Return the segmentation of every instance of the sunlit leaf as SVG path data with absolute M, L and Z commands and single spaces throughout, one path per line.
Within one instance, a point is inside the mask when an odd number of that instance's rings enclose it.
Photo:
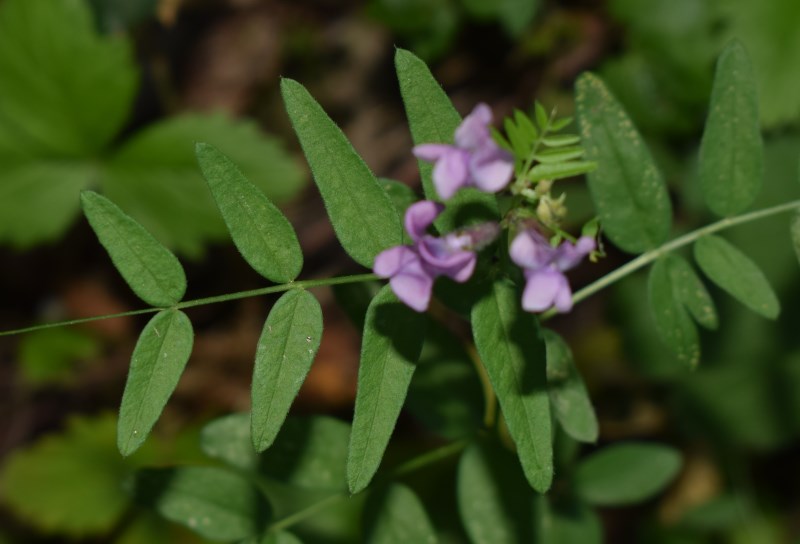
M 522 310 L 520 304 L 520 293 L 504 282 L 495 282 L 488 294 L 474 306 L 471 319 L 475 343 L 498 399 L 510 433 L 517 447 L 517 452 L 527 479 L 533 488 L 540 492 L 546 491 L 550 486 L 553 474 L 551 424 L 546 372 L 546 350 L 544 341 L 540 338 L 536 317 Z
M 669 234 L 671 223 L 671 206 L 664 181 L 641 137 L 623 109 L 598 77 L 590 73 L 585 73 L 577 80 L 576 99 L 580 128 L 587 159 L 597 162 L 598 168 L 588 175 L 588 184 L 605 232 L 611 241 L 625 251 L 632 253 L 639 253 L 656 247 L 665 241 Z
M 372 494 L 365 510 L 365 528 L 366 542 L 378 544 L 405 544 L 409 543 L 434 544 L 438 541 L 435 532 L 420 500 L 408 487 L 398 484 L 393 484 L 386 489 L 378 491 Z
M 706 202 L 710 209 L 720 216 L 729 216 L 741 212 L 751 204 L 760 190 L 763 176 L 763 146 L 761 138 L 756 78 L 745 48 L 736 39 L 725 48 L 718 60 L 707 120 L 700 150 L 699 169 L 699 178 Z
M 323 326 L 321 308 L 316 298 L 306 290 L 289 290 L 274 305 L 265 323 L 258 343 L 251 390 L 252 396 L 252 424 L 251 429 L 254 447 L 260 452 L 269 447 L 275 438 L 312 364 L 321 340 Z
M 372 267 L 375 256 L 383 250 L 402 243 L 402 227 L 400 219 L 392 202 L 375 177 L 344 135 L 302 85 L 290 79 L 282 79 L 281 90 L 286 108 L 309 164 L 338 238 L 346 252 L 358 263 L 368 268 Z
M 196 152 L 200 167 L 236 246 L 246 261 L 264 277 L 278 283 L 286 283 L 295 279 L 301 270 L 303 259 L 302 252 L 293 227 L 275 205 L 247 179 L 230 159 L 210 144 L 197 143 Z
M 260 469 L 262 473 L 297 488 L 310 489 L 320 489 L 341 491 L 346 488 L 345 470 L 350 432 L 350 426 L 345 422 L 324 416 L 312 417 L 289 417 L 273 445 L 261 455 Z
M 138 501 L 157 510 L 162 516 L 185 526 L 202 536 L 214 540 L 231 540 L 242 539 L 260 533 L 271 517 L 271 510 L 269 505 L 253 484 L 240 475 L 225 469 L 216 467 L 186 466 L 178 468 L 162 468 L 144 469 L 137 473 L 134 490 Z
M 191 353 L 193 342 L 193 331 L 191 323 L 183 312 L 176 310 L 166 310 L 159 313 L 150 320 L 142 332 L 132 355 L 130 368 L 121 404 L 118 427 L 118 447 L 123 456 L 129 455 L 139 448 L 150 432 L 175 388 Z
M 583 459 L 577 467 L 574 478 L 577 493 L 583 500 L 598 505 L 624 505 L 643 501 L 662 491 L 675 477 L 682 467 L 682 458 L 680 452 L 670 447 L 657 444 L 631 442 L 609 446 Z
M 772 288 L 763 273 L 750 258 L 724 239 L 713 235 L 701 237 L 694 245 L 694 253 L 696 261 L 705 275 L 721 288 L 752 310 L 770 319 L 775 319 L 780 312 L 780 304 Z
M 496 445 L 487 443 L 474 443 L 463 453 L 458 467 L 457 496 L 460 516 L 471 542 L 475 544 L 507 544 L 532 542 L 535 524 L 532 518 L 533 508 L 533 494 L 512 454 Z
M 401 304 L 387 285 L 372 300 L 367 313 L 362 344 L 358 380 L 358 387 L 347 464 L 348 485 L 351 493 L 357 493 L 368 485 L 379 465 L 401 409 L 421 350 L 424 333 L 424 316 Z
M 546 344 L 548 389 L 551 407 L 557 420 L 566 433 L 576 440 L 583 442 L 596 442 L 598 435 L 598 422 L 589 396 L 582 378 L 574 363 L 571 350 L 563 338 L 553 331 L 548 329 L 542 329 L 542 335 Z
M 397 48 L 395 54 L 395 66 L 402 96 L 413 140 L 416 145 L 428 143 L 453 143 L 455 130 L 461 121 L 461 117 L 455 109 L 439 83 L 435 80 L 425 62 L 407 50 Z M 455 229 L 458 210 L 463 206 L 468 195 L 464 191 L 458 191 L 448 203 L 448 208 L 437 218 L 435 225 L 442 233 Z M 419 165 L 425 197 L 430 200 L 440 200 L 432 181 L 433 165 L 419 160 Z M 479 206 L 489 209 L 497 216 L 497 205 L 493 195 L 486 193 L 469 195 Z
M 91 191 L 83 191 L 81 195 L 81 202 L 86 217 L 99 240 L 109 254 L 115 266 L 131 288 L 141 299 L 152 306 L 165 307 L 173 305 L 180 301 L 186 291 L 186 278 L 182 266 L 175 256 L 148 233 L 145 229 L 106 198 Z

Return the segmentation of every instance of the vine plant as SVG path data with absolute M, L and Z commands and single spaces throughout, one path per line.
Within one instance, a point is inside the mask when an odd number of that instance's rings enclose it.
M 671 204 L 664 180 L 637 130 L 599 77 L 586 73 L 577 80 L 576 103 L 580 135 L 562 132 L 572 122 L 536 104 L 532 118 L 520 112 L 504 122 L 505 134 L 487 132 L 491 114 L 484 105 L 462 120 L 424 63 L 408 51 L 396 50 L 395 63 L 427 200 L 417 203 L 401 185 L 376 179 L 342 133 L 300 83 L 284 78 L 280 90 L 341 246 L 358 263 L 376 272 L 298 282 L 304 260 L 294 230 L 282 213 L 216 148 L 202 142 L 195 147 L 199 165 L 238 250 L 253 268 L 276 286 L 182 302 L 187 282 L 179 259 L 108 199 L 87 190 L 81 197 L 84 213 L 122 276 L 149 308 L 118 315 L 156 313 L 143 330 L 134 351 L 119 414 L 118 449 L 126 457 L 143 444 L 175 388 L 192 349 L 193 331 L 186 308 L 246 297 L 282 293 L 269 314 L 258 343 L 252 383 L 252 412 L 214 420 L 203 431 L 203 450 L 229 467 L 146 468 L 136 476 L 135 495 L 167 517 L 210 539 L 247 542 L 296 542 L 289 529 L 331 505 L 368 490 L 371 505 L 365 511 L 364 539 L 373 542 L 435 542 L 436 534 L 421 502 L 409 488 L 397 482 L 404 474 L 460 454 L 456 497 L 463 525 L 472 542 L 600 542 L 601 529 L 591 506 L 635 503 L 660 491 L 680 471 L 681 455 L 667 446 L 639 442 L 609 446 L 579 461 L 573 452 L 554 460 L 554 436 L 591 444 L 598 440 L 598 424 L 589 398 L 566 341 L 540 323 L 651 263 L 648 294 L 657 331 L 679 360 L 691 368 L 702 360 L 696 324 L 713 330 L 719 321 L 712 300 L 694 266 L 675 251 L 690 245 L 704 276 L 757 313 L 774 320 L 780 304 L 761 271 L 747 256 L 716 233 L 735 225 L 800 209 L 800 200 L 745 213 L 761 186 L 763 163 L 754 78 L 745 49 L 734 41 L 719 58 L 699 160 L 699 180 L 706 203 L 719 221 L 671 240 Z M 438 320 L 467 319 L 472 326 L 475 362 L 485 382 L 486 416 L 482 425 L 375 477 L 401 410 L 427 334 L 439 334 Z M 370 282 L 391 279 L 371 300 L 365 316 L 353 427 L 329 418 L 287 419 L 288 411 L 314 359 L 323 331 L 321 307 L 309 288 Z M 552 196 L 556 180 L 585 173 L 598 216 L 576 238 L 561 227 L 568 211 L 563 196 Z M 600 226 L 605 239 L 636 258 L 572 295 L 563 272 L 585 257 L 601 259 Z M 329 490 L 329 494 L 308 507 L 281 518 L 274 518 L 263 474 L 301 486 Z M 113 317 L 101 316 L 4 332 L 10 334 Z M 791 231 L 798 242 L 800 220 L 796 214 Z M 548 495 L 555 476 L 565 483 Z M 424 315 L 433 298 L 436 318 Z

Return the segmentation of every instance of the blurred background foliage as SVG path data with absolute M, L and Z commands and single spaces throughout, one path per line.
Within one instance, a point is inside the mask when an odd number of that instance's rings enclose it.
M 206 140 L 223 150 L 285 211 L 297 229 L 307 259 L 303 277 L 329 276 L 358 270 L 338 248 L 318 197 L 311 189 L 276 88 L 281 74 L 302 81 L 343 128 L 375 173 L 417 190 L 419 182 L 391 61 L 395 44 L 425 57 L 463 114 L 479 101 L 489 101 L 498 117 L 531 107 L 535 98 L 567 115 L 573 110 L 572 81 L 583 70 L 597 71 L 608 83 L 645 136 L 669 182 L 679 233 L 709 222 L 695 183 L 696 160 L 717 53 L 731 36 L 740 38 L 750 52 L 757 73 L 766 150 L 766 178 L 756 208 L 798 198 L 800 169 L 800 4 L 795 0 L 363 0 L 0 0 L 0 329 L 127 310 L 138 307 L 78 213 L 78 190 L 91 188 L 105 193 L 188 261 L 189 298 L 259 287 L 261 280 L 238 259 L 194 163 L 193 142 Z M 551 323 L 569 341 L 600 416 L 601 445 L 634 439 L 667 442 L 684 452 L 682 476 L 660 498 L 637 506 L 598 509 L 606 543 L 771 543 L 800 541 L 800 471 L 796 468 L 800 447 L 800 349 L 796 334 L 800 316 L 791 303 L 800 293 L 797 264 L 784 216 L 738 227 L 725 234 L 760 265 L 781 298 L 783 313 L 777 322 L 766 321 L 713 290 L 721 318 L 719 331 L 704 334 L 702 363 L 694 373 L 679 365 L 657 336 L 645 301 L 646 276 L 637 274 Z M 247 410 L 253 352 L 270 300 L 255 299 L 192 310 L 199 337 L 189 367 L 147 447 L 128 460 L 120 458 L 114 445 L 114 409 L 118 406 L 130 353 L 143 320 L 126 318 L 0 340 L 0 543 L 77 541 L 125 544 L 203 541 L 135 504 L 129 479 L 136 466 L 216 462 L 198 436 L 200 426 L 218 415 Z M 465 332 L 457 326 L 431 334 L 385 464 L 392 465 L 426 448 L 468 433 L 481 418 L 480 389 L 468 355 L 452 340 Z M 296 414 L 322 413 L 348 420 L 353 410 L 359 324 L 369 289 L 318 293 L 325 309 L 326 330 L 318 358 L 296 404 Z M 454 460 L 404 478 L 422 499 L 443 542 L 466 541 L 452 494 L 457 470 Z M 353 542 L 358 530 L 358 501 L 334 507 L 302 528 L 303 542 Z M 264 475 L 283 516 L 320 498 L 320 491 L 299 490 Z M 592 215 L 591 204 L 580 180 L 563 184 L 577 226 Z M 576 272 L 574 282 L 584 285 L 627 259 L 612 248 L 607 259 Z M 566 459 L 592 451 L 562 441 L 558 455 Z M 556 485 L 553 503 L 569 511 L 571 498 Z M 452 396 L 430 397 L 442 384 L 455 383 Z M 593 516 L 572 512 L 596 532 Z M 558 542 L 576 542 L 566 526 Z M 400 199 L 408 200 L 408 189 L 392 186 Z

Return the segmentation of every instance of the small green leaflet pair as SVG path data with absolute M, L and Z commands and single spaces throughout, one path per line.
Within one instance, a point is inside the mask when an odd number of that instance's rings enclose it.
M 579 123 L 589 159 L 597 161 L 602 167 L 588 175 L 588 184 L 606 236 L 624 251 L 636 254 L 655 250 L 667 241 L 671 228 L 671 205 L 664 180 L 646 146 L 630 119 L 599 78 L 586 73 L 577 81 L 577 102 Z M 727 46 L 718 60 L 707 120 L 700 150 L 698 176 L 705 202 L 717 216 L 730 217 L 743 211 L 753 202 L 761 187 L 763 174 L 763 147 L 760 133 L 755 77 L 744 46 L 735 40 Z M 696 322 L 709 329 L 717 328 L 717 316 L 712 299 L 692 267 L 683 257 L 665 252 L 651 269 L 649 284 L 649 299 L 659 334 L 673 350 L 678 359 L 693 367 L 701 358 Z M 708 279 L 757 313 L 773 320 L 781 308 L 776 296 L 760 269 L 744 254 L 728 242 L 708 231 L 694 243 L 694 258 Z

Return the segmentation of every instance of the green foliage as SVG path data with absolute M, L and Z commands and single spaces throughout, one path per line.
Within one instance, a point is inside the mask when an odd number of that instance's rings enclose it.
M 523 312 L 519 304 L 520 296 L 517 290 L 504 282 L 498 281 L 493 284 L 489 293 L 474 306 L 471 319 L 476 348 L 485 367 L 501 408 L 510 433 L 516 445 L 519 458 L 528 481 L 536 491 L 545 492 L 550 486 L 553 474 L 550 410 L 547 388 L 545 343 L 539 336 L 537 319 L 530 314 Z
M 565 502 L 552 505 L 543 499 L 540 517 L 542 541 L 547 544 L 571 544 L 580 542 L 582 544 L 603 544 L 603 528 L 599 517 L 591 508 L 582 502 L 574 501 Z
M 302 85 L 290 79 L 282 79 L 281 89 L 287 111 L 313 173 L 338 239 L 347 253 L 358 263 L 368 268 L 372 266 L 374 258 L 380 251 L 402 243 L 402 224 L 392 202 L 375 177 L 341 131 Z
M 395 65 L 401 93 L 414 144 L 435 143 L 453 144 L 455 130 L 462 120 L 439 83 L 435 80 L 425 63 L 409 51 L 398 48 L 395 53 Z M 462 191 L 457 192 L 448 202 L 446 210 L 436 219 L 434 225 L 442 232 L 448 232 L 457 227 L 457 218 L 459 210 L 468 206 L 478 206 L 488 211 L 490 215 L 497 215 L 497 205 L 493 195 L 476 191 Z M 418 161 L 424 193 L 427 199 L 440 201 L 432 180 L 433 165 L 422 161 Z
M 774 320 L 780 312 L 780 304 L 772 288 L 763 273 L 750 258 L 724 239 L 717 236 L 709 235 L 701 238 L 695 243 L 694 250 L 695 258 L 702 271 L 713 282 L 753 311 Z
M 420 353 L 424 336 L 423 317 L 399 302 L 387 284 L 373 299 L 367 312 L 361 350 L 356 401 L 347 464 L 347 479 L 350 492 L 357 493 L 368 485 L 379 465 L 401 409 Z
M 252 383 L 252 429 L 253 445 L 259 453 L 271 445 L 281 426 L 292 403 L 310 368 L 320 343 L 323 329 L 321 308 L 315 297 L 306 291 L 292 290 L 285 293 L 273 307 L 264 325 L 258 344 Z
M 284 283 L 294 280 L 302 269 L 303 257 L 294 229 L 279 209 L 274 206 L 266 196 L 247 179 L 230 159 L 209 144 L 198 143 L 195 149 L 200 167 L 236 246 L 246 261 L 264 277 L 277 283 Z
M 250 427 L 250 415 L 246 413 L 236 413 L 213 420 L 204 426 L 201 432 L 201 449 L 209 457 L 223 461 L 228 466 L 246 471 L 256 469 L 258 465 L 258 456 L 252 446 Z
M 159 313 L 148 322 L 138 340 L 131 359 L 131 365 L 121 403 L 118 430 L 118 447 L 123 456 L 129 455 L 138 449 L 147 437 L 175 388 L 191 353 L 193 342 L 193 332 L 191 323 L 186 315 L 178 310 L 166 310 Z
M 26 382 L 35 385 L 70 382 L 77 370 L 76 362 L 96 357 L 101 349 L 98 340 L 86 333 L 75 329 L 57 329 L 53 328 L 31 333 L 23 337 L 20 343 L 19 354 L 20 371 Z
M 137 473 L 134 488 L 135 497 L 140 503 L 152 507 L 164 517 L 187 527 L 204 537 L 214 540 L 236 540 L 259 534 L 272 515 L 270 506 L 254 485 L 242 476 L 226 469 L 214 467 L 188 466 L 177 468 L 155 468 L 143 469 Z
M 670 231 L 671 217 L 671 206 L 663 179 L 641 137 L 620 105 L 597 76 L 585 72 L 578 80 L 576 86 L 576 100 L 581 131 L 588 159 L 598 162 L 602 166 L 588 175 L 588 184 L 604 230 L 609 239 L 622 250 L 632 253 L 639 253 L 656 247 L 665 241 Z
M 583 459 L 578 466 L 574 476 L 576 489 L 580 497 L 588 502 L 598 505 L 622 505 L 636 503 L 647 499 L 660 491 L 672 481 L 681 468 L 682 462 L 680 453 L 672 448 L 656 444 L 630 442 L 609 446 Z
M 198 256 L 206 240 L 222 238 L 225 228 L 215 215 L 212 200 L 198 190 L 201 182 L 193 157 L 193 143 L 198 138 L 218 145 L 252 175 L 273 199 L 282 201 L 295 193 L 303 180 L 297 168 L 274 142 L 266 139 L 251 126 L 219 116 L 189 115 L 160 123 L 135 135 L 117 150 L 115 141 L 130 113 L 138 78 L 129 41 L 121 36 L 107 37 L 97 35 L 87 2 L 70 0 L 7 0 L 0 5 L 0 161 L 4 173 L 0 203 L 0 240 L 23 248 L 59 237 L 79 211 L 78 190 L 97 187 L 126 209 L 162 241 L 184 253 Z
M 109 254 L 115 266 L 131 288 L 140 298 L 150 305 L 158 307 L 169 307 L 180 301 L 186 291 L 186 278 L 182 267 L 177 258 L 154 238 L 140 225 L 127 215 L 108 199 L 91 191 L 85 191 L 80 194 L 84 213 L 101 243 Z
M 790 232 L 795 252 L 799 262 L 800 260 L 800 213 L 795 213 L 791 221 L 790 228 Z
M 548 390 L 551 408 L 559 424 L 568 435 L 578 441 L 592 443 L 597 441 L 599 431 L 597 419 L 585 385 L 575 364 L 569 346 L 563 338 L 553 331 L 543 328 L 542 335 L 546 345 L 547 373 Z
M 386 489 L 378 490 L 372 494 L 365 510 L 365 528 L 366 542 L 381 544 L 401 544 L 413 542 L 423 544 L 435 544 L 438 540 L 422 504 L 417 496 L 407 487 L 400 484 L 392 484 Z
M 534 523 L 531 516 L 533 509 L 533 494 L 512 454 L 495 444 L 480 442 L 475 442 L 464 452 L 459 463 L 457 487 L 457 497 L 460 515 L 471 542 L 475 544 L 506 544 L 533 542 Z
M 718 215 L 729 216 L 741 212 L 752 203 L 761 187 L 763 172 L 763 148 L 759 124 L 757 91 L 752 67 L 746 51 L 739 41 L 734 41 L 723 51 L 718 61 L 707 121 L 700 150 L 699 177 L 707 205 Z
M 702 282 L 688 262 L 679 256 L 674 254 L 665 256 L 657 260 L 650 273 L 648 288 L 650 304 L 658 331 L 662 338 L 673 350 L 679 361 L 695 367 L 700 361 L 700 346 L 696 328 L 692 318 L 705 327 L 712 329 L 717 328 L 717 316 L 713 301 Z

